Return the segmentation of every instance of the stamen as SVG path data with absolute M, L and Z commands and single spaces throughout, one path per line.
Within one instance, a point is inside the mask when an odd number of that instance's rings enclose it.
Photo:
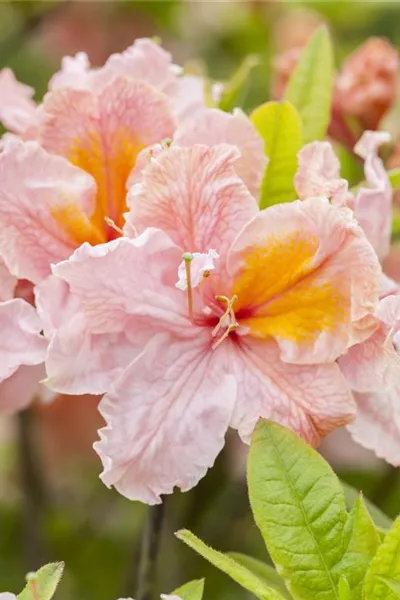
M 185 264 L 186 278 L 187 284 L 188 306 L 188 310 L 189 316 L 192 321 L 193 318 L 193 296 L 192 292 L 191 271 L 191 262 L 193 259 L 193 254 L 189 252 L 185 252 L 182 256 L 182 258 Z
M 124 234 L 123 230 L 119 227 L 116 224 L 110 217 L 106 216 L 104 218 L 105 223 L 111 228 L 123 236 Z
M 229 337 L 230 333 L 237 329 L 240 325 L 236 322 L 231 324 L 230 324 L 222 336 L 216 341 L 212 344 L 212 349 L 215 350 L 223 341 Z
M 234 314 L 233 307 L 237 300 L 239 296 L 235 295 L 230 299 L 225 296 L 214 296 L 219 302 L 223 302 L 227 304 L 227 307 L 224 313 L 220 318 L 219 322 L 214 328 L 212 332 L 212 336 L 215 337 L 223 325 L 224 321 L 229 315 L 235 323 L 236 319 Z

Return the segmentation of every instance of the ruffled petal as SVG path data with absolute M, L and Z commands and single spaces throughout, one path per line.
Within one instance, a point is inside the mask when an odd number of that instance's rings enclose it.
M 127 218 L 140 232 L 149 227 L 156 227 L 165 231 L 183 251 L 198 252 L 206 252 L 213 247 L 219 254 L 223 264 L 227 251 L 233 240 L 244 224 L 258 212 L 258 205 L 234 170 L 235 163 L 239 156 L 238 150 L 232 146 L 222 144 L 211 147 L 196 145 L 189 148 L 172 147 L 153 158 L 143 172 L 142 183 L 134 186 L 130 189 L 129 200 L 131 210 Z
M 353 391 L 363 393 L 376 392 L 390 389 L 396 382 L 400 380 L 400 357 L 391 343 L 387 342 L 387 328 L 381 325 L 375 333 L 365 341 L 350 348 L 338 361 L 340 367 Z
M 221 143 L 225 143 L 237 146 L 241 155 L 235 163 L 235 169 L 252 194 L 257 198 L 261 181 L 267 161 L 264 152 L 264 143 L 260 136 L 247 116 L 240 109 L 236 109 L 232 115 L 217 109 L 209 109 L 201 112 L 196 117 L 185 122 L 177 131 L 174 137 L 174 143 L 181 146 L 190 146 L 197 144 L 215 145 Z
M 348 193 L 348 182 L 344 179 L 340 178 L 340 163 L 334 152 L 330 143 L 325 141 L 323 142 L 315 141 L 303 147 L 298 154 L 298 161 L 299 165 L 298 170 L 295 176 L 295 186 L 299 199 L 304 199 L 316 196 L 325 196 L 331 199 L 336 204 L 340 205 L 345 203 Z
M 0 329 L 1 333 L 0 344 L 0 382 L 14 374 L 21 365 L 37 365 L 44 361 L 47 343 L 43 336 L 40 333 L 40 321 L 34 308 L 22 299 L 15 299 L 0 303 Z
M 5 68 L 0 71 L 0 120 L 6 128 L 15 133 L 22 134 L 31 126 L 35 123 L 36 117 L 36 105 L 32 98 L 35 91 L 30 87 L 17 81 L 11 69 Z
M 0 414 L 5 414 L 9 415 L 28 406 L 43 390 L 43 385 L 39 382 L 45 378 L 45 373 L 44 364 L 32 366 L 22 366 L 17 369 L 14 374 L 0 383 Z
M 62 158 L 48 154 L 35 142 L 14 142 L 9 148 L 0 153 L 0 253 L 11 273 L 19 278 L 38 282 L 50 273 L 50 265 L 69 256 L 75 247 L 85 239 L 99 240 L 89 218 L 94 206 L 95 184 L 91 177 Z
M 36 301 L 46 335 L 50 340 L 46 361 L 47 377 L 46 383 L 50 388 L 63 393 L 76 394 L 90 393 L 97 394 L 106 392 L 121 374 L 123 369 L 140 353 L 147 342 L 159 331 L 173 331 L 184 337 L 195 337 L 196 329 L 188 319 L 185 295 L 175 288 L 176 274 L 181 257 L 181 253 L 164 233 L 156 230 L 148 230 L 135 239 L 121 238 L 107 244 L 92 247 L 87 244 L 82 245 L 67 261 L 61 262 L 53 267 L 55 277 L 48 279 L 37 288 Z
M 62 88 L 85 89 L 90 89 L 93 77 L 88 56 L 83 52 L 78 52 L 74 57 L 66 56 L 62 59 L 62 65 L 61 70 L 53 75 L 49 82 L 49 90 L 53 90 Z
M 100 402 L 100 411 L 108 425 L 100 431 L 101 440 L 94 445 L 102 460 L 104 468 L 101 478 L 106 485 L 115 487 L 121 493 L 130 499 L 153 504 L 161 502 L 160 494 L 171 494 L 175 486 L 184 491 L 190 489 L 203 477 L 224 445 L 224 437 L 229 424 L 236 395 L 235 378 L 225 374 L 223 365 L 218 357 L 224 358 L 224 353 L 215 354 L 207 351 L 208 336 L 197 336 L 196 340 L 181 342 L 168 335 L 160 334 L 151 341 L 144 351 L 129 367 L 110 393 Z
M 361 188 L 354 202 L 354 213 L 359 223 L 376 252 L 381 261 L 389 254 L 391 235 L 393 191 L 383 163 L 378 154 L 378 149 L 381 144 L 390 141 L 390 135 L 385 132 L 366 131 L 360 139 L 355 148 L 355 152 L 365 159 L 364 171 L 369 188 Z
M 375 452 L 377 456 L 384 459 L 395 466 L 400 466 L 400 409 L 399 404 L 400 388 L 398 384 L 389 390 L 383 393 L 361 394 L 355 394 L 355 398 L 357 403 L 357 418 L 348 428 L 354 440 L 362 446 Z
M 247 442 L 259 417 L 269 418 L 291 429 L 312 445 L 317 445 L 324 436 L 338 427 L 348 423 L 354 418 L 356 409 L 354 401 L 344 378 L 336 364 L 306 365 L 295 365 L 281 362 L 279 349 L 274 342 L 263 342 L 246 338 L 231 350 L 230 363 L 238 385 L 238 397 L 233 416 L 231 426 L 238 429 L 242 438 Z

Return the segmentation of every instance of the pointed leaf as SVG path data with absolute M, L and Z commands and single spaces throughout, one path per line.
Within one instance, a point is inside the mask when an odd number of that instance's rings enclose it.
M 260 190 L 260 208 L 263 209 L 274 204 L 291 201 L 297 198 L 294 186 L 294 179 L 298 166 L 297 154 L 302 146 L 302 126 L 300 117 L 293 105 L 286 101 L 284 102 L 267 102 L 253 111 L 250 118 L 264 141 L 264 149 L 269 161 L 266 167 Z
M 282 596 L 276 591 L 269 587 L 258 577 L 246 568 L 227 555 L 217 551 L 208 546 L 188 530 L 180 530 L 175 535 L 198 553 L 216 567 L 227 574 L 236 582 L 262 600 L 283 600 Z
M 234 552 L 229 552 L 229 556 L 233 558 L 237 562 L 241 564 L 248 569 L 258 577 L 263 580 L 266 584 L 275 589 L 285 598 L 289 600 L 292 598 L 287 589 L 283 580 L 273 566 L 251 556 Z
M 339 596 L 339 600 L 352 600 L 351 592 L 349 584 L 347 580 L 344 576 L 341 576 L 339 580 L 338 588 Z
M 384 539 L 370 565 L 365 578 L 364 589 L 364 596 L 365 600 L 395 600 L 397 597 L 392 587 L 389 592 L 387 583 L 382 581 L 382 577 L 389 578 L 396 583 L 400 583 L 400 517 L 398 517 Z
M 177 596 L 184 600 L 202 600 L 204 589 L 204 578 L 197 580 L 193 580 L 181 586 L 174 591 L 171 595 Z
M 382 510 L 374 505 L 371 501 L 364 497 L 363 498 L 364 503 L 367 509 L 379 531 L 383 531 L 386 532 L 392 526 L 393 522 Z M 344 491 L 347 506 L 350 510 L 357 500 L 359 495 L 359 491 L 347 483 L 341 480 L 341 484 Z
M 334 73 L 334 65 L 332 44 L 327 29 L 323 26 L 316 31 L 304 49 L 287 85 L 284 98 L 292 103 L 297 109 L 302 119 L 303 125 L 304 143 L 323 139 L 329 125 L 331 109 L 331 102 Z
M 24 589 L 18 596 L 18 600 L 51 600 L 55 592 L 62 575 L 64 567 L 63 561 L 58 563 L 50 563 L 42 567 L 34 574 L 30 574 L 30 579 Z M 36 599 L 34 596 L 32 588 L 32 579 L 34 579 L 34 583 L 36 586 Z
M 371 517 L 366 508 L 365 504 L 360 494 L 348 518 L 345 528 L 345 552 L 343 557 L 339 564 L 334 568 L 334 572 L 341 574 L 346 577 L 346 580 L 351 590 L 351 600 L 361 600 L 362 596 L 362 590 L 364 579 L 370 563 L 376 552 L 380 544 L 380 538 Z
M 229 112 L 233 110 L 234 108 L 243 104 L 239 100 L 248 84 L 250 75 L 254 68 L 260 64 L 260 60 L 258 56 L 254 55 L 247 55 L 232 76 L 231 79 L 225 82 L 220 100 L 218 106 L 221 110 Z
M 338 600 L 337 588 L 339 575 L 332 570 L 342 560 L 344 547 L 344 528 L 347 518 L 344 495 L 339 481 L 329 466 L 319 454 L 292 432 L 278 424 L 267 420 L 260 420 L 253 434 L 248 463 L 248 478 L 250 502 L 257 525 L 260 529 L 270 555 L 294 598 L 298 600 Z

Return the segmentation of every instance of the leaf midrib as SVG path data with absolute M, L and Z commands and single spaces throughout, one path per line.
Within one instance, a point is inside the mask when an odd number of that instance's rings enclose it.
M 267 434 L 278 458 L 278 461 L 283 471 L 291 491 L 293 498 L 298 502 L 307 528 L 315 544 L 317 551 L 327 575 L 333 591 L 335 599 L 339 600 L 339 596 L 327 564 L 312 529 L 302 502 L 298 496 L 287 471 L 275 441 L 268 428 L 263 423 L 263 427 Z

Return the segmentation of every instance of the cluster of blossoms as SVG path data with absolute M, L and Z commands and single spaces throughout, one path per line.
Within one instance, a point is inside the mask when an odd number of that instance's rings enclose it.
M 247 442 L 260 415 L 288 426 L 313 445 L 336 428 L 347 424 L 355 439 L 392 463 L 400 465 L 400 332 L 400 297 L 398 285 L 383 274 L 381 264 L 390 247 L 392 190 L 377 148 L 389 140 L 386 133 L 366 131 L 353 150 L 364 161 L 366 185 L 353 193 L 340 175 L 340 165 L 330 142 L 312 142 L 300 150 L 295 185 L 299 200 L 259 210 L 258 195 L 267 161 L 262 140 L 249 118 L 238 108 L 231 114 L 207 106 L 202 80 L 184 75 L 162 48 L 149 40 L 137 40 L 131 48 L 110 58 L 102 68 L 92 69 L 84 53 L 64 60 L 61 71 L 54 76 L 41 106 L 35 106 L 30 89 L 16 81 L 8 69 L 0 73 L 0 118 L 9 131 L 2 137 L 0 157 L 0 316 L 2 327 L 0 379 L 0 410 L 13 411 L 27 404 L 43 385 L 52 393 L 102 395 L 99 409 L 106 422 L 95 448 L 103 463 L 102 480 L 129 498 L 153 504 L 176 487 L 186 490 L 198 483 L 222 449 L 227 428 L 235 428 Z

